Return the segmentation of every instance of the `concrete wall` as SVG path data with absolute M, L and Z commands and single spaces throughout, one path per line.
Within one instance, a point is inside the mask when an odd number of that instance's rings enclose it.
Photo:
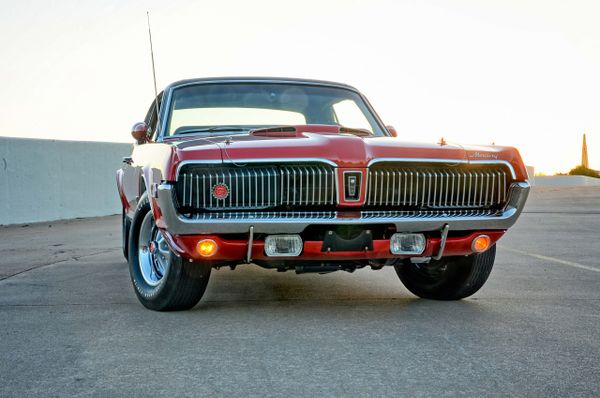
M 534 179 L 536 186 L 600 186 L 600 178 L 596 178 L 584 176 L 536 176 Z
M 121 165 L 123 157 L 131 153 L 132 144 L 46 140 L 0 137 L 0 225 L 106 215 L 120 213 L 121 206 L 116 189 L 115 172 Z

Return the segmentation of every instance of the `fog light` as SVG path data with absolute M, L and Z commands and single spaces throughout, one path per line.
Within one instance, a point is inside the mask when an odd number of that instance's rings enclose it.
M 199 241 L 196 247 L 197 252 L 203 257 L 210 257 L 214 255 L 217 251 L 218 247 L 215 241 L 211 239 L 204 239 Z
M 392 254 L 413 255 L 418 255 L 422 254 L 425 248 L 426 240 L 423 234 L 403 233 L 396 233 L 391 236 L 390 242 L 390 250 Z
M 473 240 L 472 245 L 472 251 L 477 252 L 475 253 L 480 253 L 485 251 L 490 247 L 491 241 L 490 237 L 486 235 L 479 235 Z
M 303 247 L 303 243 L 301 237 L 298 235 L 272 235 L 265 238 L 265 252 L 267 256 L 275 257 L 278 256 L 299 256 Z

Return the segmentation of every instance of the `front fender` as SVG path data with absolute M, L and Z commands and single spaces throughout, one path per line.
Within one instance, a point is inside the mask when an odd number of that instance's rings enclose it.
M 164 229 L 165 227 L 163 220 L 162 213 L 159 205 L 157 201 L 158 193 L 158 186 L 162 181 L 162 174 L 159 169 L 153 168 L 147 165 L 142 168 L 142 176 L 145 186 L 151 208 L 156 225 L 160 228 Z
M 116 171 L 116 181 L 118 193 L 125 213 L 127 214 L 129 210 L 130 206 L 128 201 L 124 193 L 123 186 L 123 171 L 124 170 L 120 169 Z

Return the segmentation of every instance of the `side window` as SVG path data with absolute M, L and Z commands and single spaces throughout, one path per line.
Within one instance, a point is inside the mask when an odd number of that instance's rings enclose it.
M 156 103 L 154 99 L 150 105 L 144 121 L 149 129 L 149 134 L 155 141 L 156 137 L 157 127 L 157 122 Z M 159 95 L 159 101 L 158 103 L 160 108 L 162 97 L 162 91 Z
M 346 127 L 365 129 L 372 132 L 371 126 L 363 113 L 355 102 L 351 100 L 343 100 L 343 101 L 333 104 L 333 107 L 336 119 L 339 124 Z

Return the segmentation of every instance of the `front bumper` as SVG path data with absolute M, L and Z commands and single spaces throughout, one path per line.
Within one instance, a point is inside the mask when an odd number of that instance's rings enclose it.
M 369 225 L 380 224 L 395 225 L 397 232 L 423 232 L 440 230 L 447 224 L 451 231 L 506 230 L 515 223 L 524 207 L 530 188 L 529 182 L 516 182 L 511 185 L 507 204 L 500 212 L 485 212 L 465 210 L 457 211 L 345 211 L 323 212 L 234 212 L 208 213 L 189 217 L 178 213 L 173 202 L 173 192 L 174 186 L 170 183 L 164 183 L 155 188 L 153 206 L 155 218 L 159 227 L 174 235 L 225 234 L 248 233 L 252 226 L 255 234 L 287 234 L 302 233 L 309 225 Z
M 350 260 L 359 261 L 412 258 L 430 259 L 442 251 L 444 256 L 453 256 L 468 255 L 473 253 L 472 246 L 473 239 L 482 233 L 478 231 L 462 236 L 448 237 L 444 244 L 444 248 L 440 248 L 443 240 L 439 237 L 427 237 L 425 251 L 418 256 L 410 255 L 395 255 L 390 252 L 390 239 L 379 239 L 373 240 L 373 250 L 351 251 L 334 251 L 330 252 L 322 250 L 323 241 L 304 241 L 302 253 L 298 256 L 292 257 L 269 257 L 265 253 L 263 240 L 254 240 L 251 244 L 250 252 L 248 252 L 249 240 L 226 239 L 217 235 L 178 235 L 172 236 L 166 235 L 171 247 L 179 256 L 196 261 L 204 261 L 209 260 L 215 262 L 232 261 L 236 262 L 265 261 L 273 262 L 290 261 L 317 261 L 321 262 L 334 261 L 346 261 Z M 217 243 L 218 251 L 212 257 L 204 258 L 197 253 L 196 246 L 200 239 L 211 239 Z M 490 237 L 491 243 L 496 243 L 503 235 L 505 231 L 485 231 L 486 235 Z

